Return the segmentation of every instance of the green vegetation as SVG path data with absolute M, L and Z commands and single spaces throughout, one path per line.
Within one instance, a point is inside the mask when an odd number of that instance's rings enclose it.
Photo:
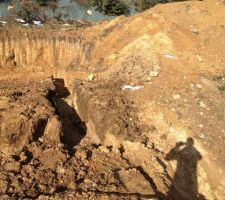
M 106 15 L 128 15 L 130 13 L 129 8 L 130 7 L 123 2 L 124 1 L 118 0 L 89 0 L 90 5 L 96 7 L 97 10 Z
M 106 15 L 128 15 L 130 14 L 130 10 L 131 8 L 135 8 L 136 12 L 141 12 L 153 7 L 158 4 L 168 3 L 172 2 L 185 1 L 183 0 L 89 0 L 89 4 L 97 8 L 97 10 Z
M 16 1 L 15 5 L 15 11 L 14 9 L 12 14 L 11 12 L 10 14 L 16 17 L 22 18 L 24 20 L 28 22 L 32 22 L 30 21 L 37 19 L 41 11 L 41 7 L 35 2 L 29 0 L 27 1 Z

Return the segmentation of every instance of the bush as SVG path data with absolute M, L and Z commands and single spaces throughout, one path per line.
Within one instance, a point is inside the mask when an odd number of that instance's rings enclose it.
M 106 15 L 129 15 L 130 11 L 129 10 L 129 6 L 127 5 L 123 2 L 119 0 L 89 0 L 90 5 L 96 7 L 97 10 Z

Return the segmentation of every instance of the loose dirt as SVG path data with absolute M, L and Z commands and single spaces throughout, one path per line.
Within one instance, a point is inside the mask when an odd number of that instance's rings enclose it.
M 143 13 L 132 17 L 119 17 L 109 22 L 102 22 L 83 29 L 73 30 L 42 28 L 27 28 L 15 27 L 1 28 L 0 33 L 0 193 L 0 199 L 55 199 L 122 199 L 211 200 L 225 200 L 224 156 L 225 126 L 225 58 L 224 54 L 225 28 L 225 7 L 223 2 L 207 0 L 161 5 Z M 122 89 L 128 85 L 137 90 Z

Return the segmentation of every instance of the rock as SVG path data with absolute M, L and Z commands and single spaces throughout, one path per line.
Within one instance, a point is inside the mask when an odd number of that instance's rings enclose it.
M 151 71 L 150 73 L 150 77 L 157 77 L 159 74 L 159 72 L 155 71 Z
M 89 74 L 87 78 L 88 78 L 89 81 L 93 81 L 94 80 L 94 76 L 92 72 L 91 74 Z
M 157 77 L 159 75 L 160 71 L 160 67 L 156 65 L 154 66 L 152 71 L 150 71 L 150 77 Z
M 181 97 L 181 95 L 179 94 L 175 94 L 174 96 L 173 94 L 173 99 L 176 100 L 180 99 Z
M 202 56 L 201 58 L 198 54 L 197 58 L 199 62 L 203 62 Z
M 199 101 L 200 107 L 205 108 L 207 107 L 205 103 L 201 101 L 200 103 Z
M 202 85 L 198 84 L 195 86 L 200 89 L 202 88 Z
M 20 170 L 20 163 L 19 162 L 15 162 L 11 163 L 13 162 L 9 162 L 5 164 L 4 169 L 7 171 L 12 171 L 19 172 Z
M 149 183 L 145 178 L 141 172 L 135 168 L 131 168 L 133 169 L 125 170 L 120 170 L 119 172 L 119 176 L 121 180 L 126 187 L 127 191 L 130 192 L 142 194 L 144 195 L 155 194 L 153 189 Z
M 168 54 L 164 54 L 164 58 L 165 57 L 169 59 L 175 59 L 176 57 L 176 56 Z
M 61 174 L 65 173 L 65 169 L 62 167 L 58 167 L 56 170 L 57 173 Z

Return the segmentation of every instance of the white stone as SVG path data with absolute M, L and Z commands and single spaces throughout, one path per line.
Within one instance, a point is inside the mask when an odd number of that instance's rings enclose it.
M 33 21 L 34 25 L 38 26 L 42 26 L 43 25 L 41 21 Z
M 198 84 L 195 86 L 200 89 L 202 88 L 202 85 Z
M 139 90 L 145 88 L 142 86 L 136 86 L 124 85 L 122 88 L 123 92 L 125 90 L 135 91 L 133 90 Z
M 199 103 L 202 108 L 206 108 L 207 107 L 205 103 L 201 101 L 200 103 Z
M 197 58 L 199 62 L 202 62 L 203 60 L 198 54 Z
M 150 77 L 157 77 L 159 74 L 159 72 L 157 71 L 151 71 L 150 73 Z
M 89 81 L 93 81 L 94 79 L 94 74 L 92 73 L 87 76 L 89 77 L 87 77 Z
M 23 23 L 25 23 L 25 20 L 18 18 L 14 19 L 18 22 Z
M 171 59 L 175 59 L 176 57 L 173 55 L 168 54 L 164 54 L 164 57 Z
M 179 94 L 175 94 L 174 96 L 173 94 L 173 99 L 177 100 L 181 98 L 181 95 Z
M 202 128 L 204 127 L 203 124 L 200 124 L 199 127 Z

